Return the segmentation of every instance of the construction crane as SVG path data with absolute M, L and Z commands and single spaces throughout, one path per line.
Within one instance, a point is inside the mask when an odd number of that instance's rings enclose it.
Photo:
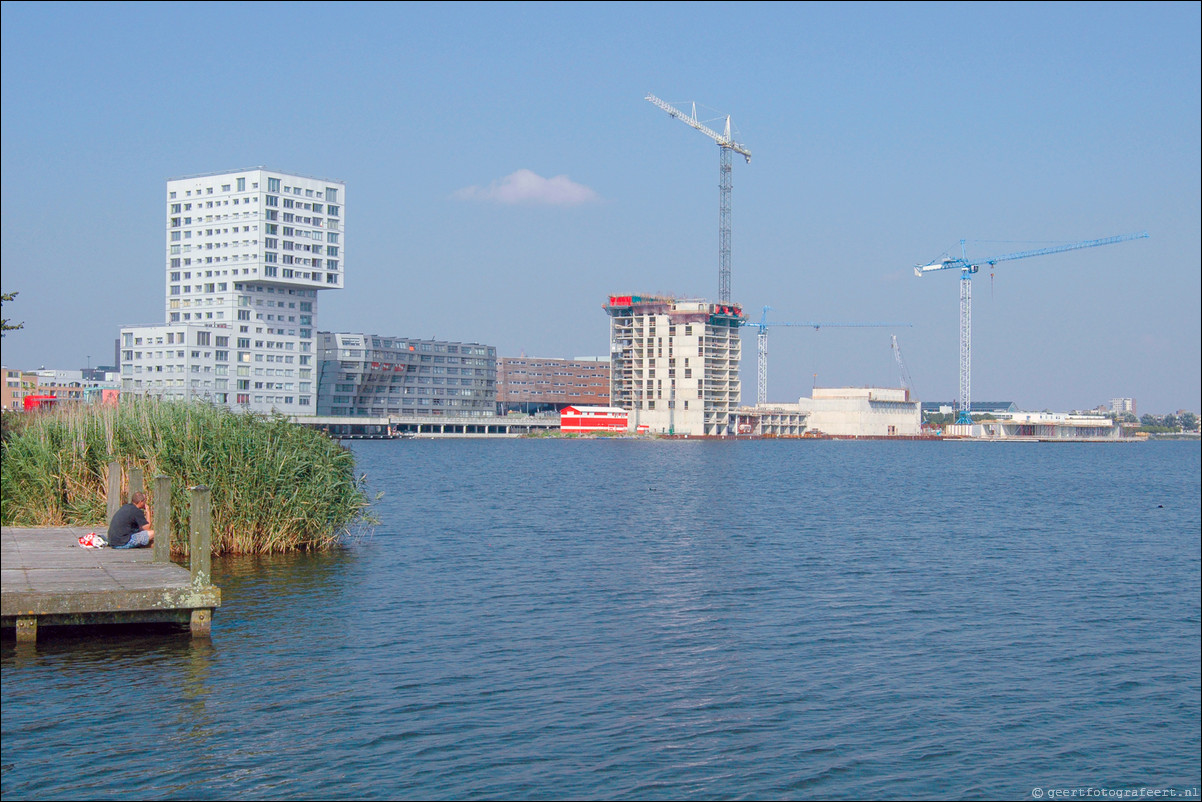
M 645 99 L 678 119 L 710 137 L 718 144 L 720 151 L 720 207 L 719 230 L 719 303 L 728 303 L 731 299 L 731 200 L 732 178 L 732 151 L 745 156 L 746 162 L 750 163 L 751 153 L 747 148 L 732 139 L 730 117 L 726 115 L 724 133 L 718 133 L 697 120 L 695 103 L 692 104 L 692 113 L 688 115 L 652 94 L 648 94 Z
M 912 394 L 912 383 L 910 375 L 903 359 L 896 335 L 891 335 L 891 346 L 899 372 L 899 378 L 903 387 L 908 394 Z
M 968 260 L 965 251 L 965 240 L 961 240 L 962 258 L 945 258 L 928 264 L 915 266 L 915 275 L 920 277 L 927 273 L 957 268 L 961 271 L 960 294 L 959 387 L 959 412 L 956 423 L 972 423 L 971 414 L 971 277 L 984 265 L 993 266 L 1001 262 L 1119 243 L 1130 240 L 1148 238 L 1148 232 L 1139 232 L 1039 249 L 1022 251 L 974 261 Z
M 769 322 L 766 315 L 773 307 L 764 306 L 760 322 L 756 323 L 744 320 L 741 325 L 748 326 L 755 326 L 757 330 L 757 384 L 756 405 L 767 403 L 767 380 L 768 328 L 772 326 L 795 327 L 806 327 L 815 329 L 826 328 L 912 326 L 907 323 L 853 323 L 805 322 Z

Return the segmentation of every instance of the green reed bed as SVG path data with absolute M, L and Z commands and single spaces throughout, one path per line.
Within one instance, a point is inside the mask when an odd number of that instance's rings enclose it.
M 191 487 L 201 485 L 211 488 L 213 553 L 264 553 L 335 547 L 370 520 L 363 479 L 355 477 L 352 453 L 325 435 L 276 417 L 237 413 L 200 403 L 178 403 L 132 398 L 116 406 L 65 406 L 53 411 L 22 416 L 4 442 L 0 518 L 6 526 L 98 526 L 105 518 L 109 462 L 143 470 L 148 493 L 153 490 L 153 476 L 164 475 L 171 479 L 173 551 L 186 552 Z

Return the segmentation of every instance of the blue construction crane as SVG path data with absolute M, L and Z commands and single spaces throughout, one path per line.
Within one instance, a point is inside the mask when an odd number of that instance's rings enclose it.
M 745 320 L 741 324 L 745 326 L 755 326 L 757 330 L 757 390 L 756 401 L 757 405 L 766 403 L 767 397 L 767 339 L 768 327 L 773 326 L 798 327 L 808 327 L 816 330 L 826 327 L 882 327 L 911 326 L 907 323 L 847 323 L 811 322 L 768 322 L 767 313 L 773 308 L 769 306 L 764 306 L 760 323 L 755 323 Z
M 1001 262 L 1095 247 L 1150 237 L 1146 231 L 1038 249 L 1022 251 L 974 261 L 968 260 L 965 251 L 965 240 L 961 240 L 962 258 L 948 258 L 915 267 L 915 274 L 920 277 L 926 273 L 950 269 L 959 269 L 961 273 L 960 294 L 960 333 L 959 412 L 956 423 L 972 423 L 971 414 L 971 277 L 984 265 L 993 266 Z

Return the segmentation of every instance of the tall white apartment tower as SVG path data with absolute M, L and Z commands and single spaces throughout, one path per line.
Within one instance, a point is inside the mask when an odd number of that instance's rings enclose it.
M 257 168 L 167 180 L 165 247 L 165 324 L 121 328 L 121 370 L 123 391 L 179 400 L 201 398 L 213 403 L 260 412 L 277 411 L 287 414 L 315 414 L 317 389 L 316 322 L 319 290 L 343 288 L 345 248 L 345 185 L 340 182 Z

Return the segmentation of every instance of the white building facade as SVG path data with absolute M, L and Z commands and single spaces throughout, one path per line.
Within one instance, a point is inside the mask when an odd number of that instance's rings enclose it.
M 610 296 L 605 308 L 610 317 L 611 360 L 610 405 L 629 411 L 629 428 L 657 434 L 703 436 L 726 436 L 735 434 L 733 415 L 739 406 L 741 342 L 739 330 L 745 318 L 739 305 L 728 303 L 716 304 L 701 300 L 680 300 L 659 296 Z
M 810 399 L 800 398 L 796 408 L 807 416 L 806 433 L 813 435 L 819 434 L 842 437 L 915 437 L 921 434 L 920 401 L 910 399 L 909 390 L 902 388 L 814 388 Z
M 122 391 L 177 400 L 196 398 L 251 411 L 315 414 L 317 371 L 316 322 L 319 292 L 344 286 L 345 232 L 345 185 L 340 182 L 256 168 L 172 179 L 167 182 L 165 250 L 165 322 L 161 325 L 122 327 L 120 343 Z

